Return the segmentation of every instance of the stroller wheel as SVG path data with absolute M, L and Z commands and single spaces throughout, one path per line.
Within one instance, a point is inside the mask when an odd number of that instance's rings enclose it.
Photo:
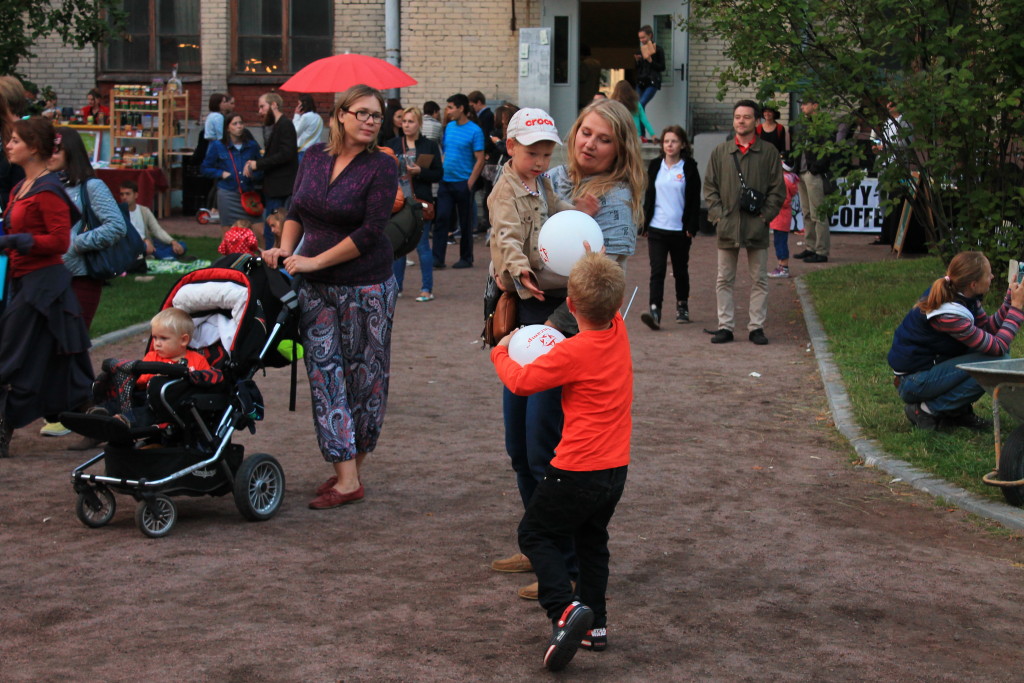
M 167 535 L 175 523 L 177 515 L 176 507 L 169 497 L 163 494 L 157 494 L 150 503 L 145 500 L 140 501 L 137 507 L 135 516 L 137 525 L 142 533 L 152 538 L 159 538 Z
M 79 493 L 76 509 L 76 513 L 80 521 L 85 525 L 92 528 L 99 528 L 109 523 L 115 514 L 116 508 L 116 501 L 114 495 L 106 486 L 98 485 L 87 491 Z
M 233 492 L 236 505 L 242 516 L 251 521 L 260 521 L 267 520 L 275 514 L 283 498 L 285 485 L 284 472 L 275 458 L 265 453 L 257 453 L 244 460 L 236 473 Z

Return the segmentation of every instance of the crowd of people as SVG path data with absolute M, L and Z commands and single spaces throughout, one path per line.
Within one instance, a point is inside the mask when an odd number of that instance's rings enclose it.
M 264 140 L 260 146 L 228 94 L 212 95 L 201 138 L 201 174 L 214 182 L 223 234 L 220 252 L 259 254 L 268 266 L 298 277 L 299 331 L 314 409 L 313 430 L 329 471 L 307 505 L 316 511 L 337 508 L 365 500 L 364 463 L 378 443 L 388 402 L 392 327 L 408 264 L 389 239 L 385 228 L 403 206 L 417 206 L 418 303 L 435 300 L 434 271 L 446 268 L 448 247 L 459 244 L 454 269 L 476 268 L 475 233 L 487 231 L 488 279 L 514 302 L 514 326 L 547 325 L 566 339 L 535 362 L 523 366 L 509 357 L 515 331 L 497 341 L 491 354 L 502 388 L 503 437 L 523 506 L 516 552 L 491 564 L 496 572 L 534 572 L 538 580 L 517 590 L 520 598 L 538 600 L 553 625 L 543 662 L 550 670 L 564 669 L 579 647 L 599 651 L 607 647 L 608 524 L 624 489 L 629 461 L 632 367 L 622 314 L 625 274 L 639 238 L 647 239 L 650 268 L 648 306 L 640 318 L 653 331 L 663 326 L 667 263 L 673 266 L 676 323 L 690 323 L 689 249 L 699 230 L 702 197 L 717 238 L 717 325 L 708 331 L 713 345 L 735 341 L 735 274 L 744 251 L 751 283 L 746 336 L 753 344 L 766 345 L 768 278 L 789 276 L 788 240 L 795 197 L 805 218 L 805 250 L 794 257 L 820 264 L 829 261 L 829 227 L 819 216 L 829 162 L 795 146 L 819 112 L 817 102 L 804 101 L 801 119 L 787 129 L 775 110 L 744 99 L 733 107 L 732 132 L 699 170 L 686 130 L 669 124 L 656 137 L 660 154 L 645 165 L 639 143 L 654 132 L 643 108 L 659 90 L 665 56 L 648 26 L 641 27 L 636 85 L 621 81 L 610 97 L 596 96 L 583 107 L 564 138 L 547 111 L 505 103 L 492 112 L 481 92 L 452 94 L 444 105 L 405 106 L 362 84 L 340 93 L 325 121 L 312 97 L 303 93 L 292 107 L 276 91 L 262 94 L 257 105 Z M 65 433 L 57 414 L 87 406 L 92 378 L 88 331 L 100 302 L 103 282 L 88 275 L 82 254 L 108 247 L 133 228 L 144 238 L 148 257 L 180 258 L 188 246 L 164 232 L 130 180 L 120 187 L 127 220 L 105 184 L 96 178 L 78 132 L 38 116 L 20 120 L 0 77 L 0 117 L 5 155 L 0 181 L 5 223 L 0 245 L 10 260 L 8 290 L 0 323 L 0 458 L 8 455 L 12 431 L 44 417 L 44 434 Z M 1012 284 L 999 311 L 987 317 L 979 302 L 994 278 L 985 256 L 969 251 L 957 257 L 899 325 L 889 358 L 908 419 L 918 428 L 987 425 L 970 407 L 982 390 L 955 366 L 963 361 L 1004 356 L 1024 317 L 1024 285 Z M 548 269 L 537 242 L 546 219 L 568 209 L 590 214 L 602 232 L 603 248 L 587 253 L 566 276 Z M 154 320 L 153 331 L 169 329 L 167 359 L 185 358 L 189 325 Z M 90 93 L 90 117 L 106 116 L 97 94 Z M 772 238 L 779 265 L 768 272 L 768 238 Z M 565 163 L 550 169 L 556 147 L 565 143 Z M 485 200 L 478 216 L 476 192 Z

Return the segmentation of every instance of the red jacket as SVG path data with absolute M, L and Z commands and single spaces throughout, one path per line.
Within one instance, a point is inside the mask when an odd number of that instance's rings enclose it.
M 12 277 L 19 277 L 42 268 L 63 263 L 63 256 L 69 247 L 71 226 L 79 219 L 80 213 L 67 196 L 56 174 L 51 173 L 38 178 L 26 195 L 20 199 L 15 198 L 24 181 L 12 189 L 4 219 L 4 230 L 6 234 L 28 233 L 34 235 L 34 244 L 28 254 L 22 254 L 14 250 L 8 250 Z

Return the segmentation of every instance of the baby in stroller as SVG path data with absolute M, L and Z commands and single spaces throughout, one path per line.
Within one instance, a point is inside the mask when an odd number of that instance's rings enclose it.
M 111 420 L 103 420 L 106 439 L 85 436 L 73 449 L 84 450 L 94 448 L 105 440 L 126 441 L 130 439 L 132 427 L 152 422 L 153 417 L 145 406 L 145 392 L 151 380 L 159 375 L 150 373 L 137 375 L 134 371 L 137 362 L 114 359 L 107 359 L 93 389 L 96 404 L 87 412 L 94 417 L 111 416 Z M 142 363 L 163 363 L 183 365 L 188 368 L 190 381 L 194 384 L 212 385 L 221 382 L 224 375 L 218 370 L 212 369 L 204 355 L 188 348 L 196 328 L 194 320 L 184 311 L 178 308 L 170 307 L 160 311 L 151 320 L 151 348 L 142 359 Z
M 93 385 L 100 393 L 94 400 L 109 413 L 61 413 L 61 422 L 80 435 L 109 443 L 70 473 L 78 501 L 76 509 L 80 522 L 95 529 L 112 521 L 116 508 L 115 492 L 131 496 L 137 503 L 135 520 L 142 533 L 155 538 L 168 534 L 178 516 L 172 496 L 232 496 L 242 516 L 251 521 L 267 520 L 275 514 L 284 496 L 284 472 L 275 458 L 266 452 L 246 456 L 243 444 L 231 442 L 240 429 L 254 432 L 264 413 L 263 401 L 253 376 L 262 368 L 287 366 L 290 360 L 275 349 L 281 342 L 296 339 L 296 295 L 281 275 L 249 255 L 232 254 L 217 261 L 212 267 L 187 273 L 171 288 L 154 320 L 143 360 L 108 359 L 102 364 L 106 379 Z

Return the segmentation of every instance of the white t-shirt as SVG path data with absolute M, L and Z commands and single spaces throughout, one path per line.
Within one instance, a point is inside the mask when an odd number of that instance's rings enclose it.
M 668 231 L 682 231 L 682 225 L 685 191 L 685 175 L 683 171 L 684 163 L 682 159 L 669 168 L 663 158 L 655 182 L 655 207 L 650 227 Z
M 146 230 L 144 221 L 141 212 L 137 205 L 136 208 L 129 212 L 130 220 L 132 225 L 139 234 L 142 239 L 146 240 Z

